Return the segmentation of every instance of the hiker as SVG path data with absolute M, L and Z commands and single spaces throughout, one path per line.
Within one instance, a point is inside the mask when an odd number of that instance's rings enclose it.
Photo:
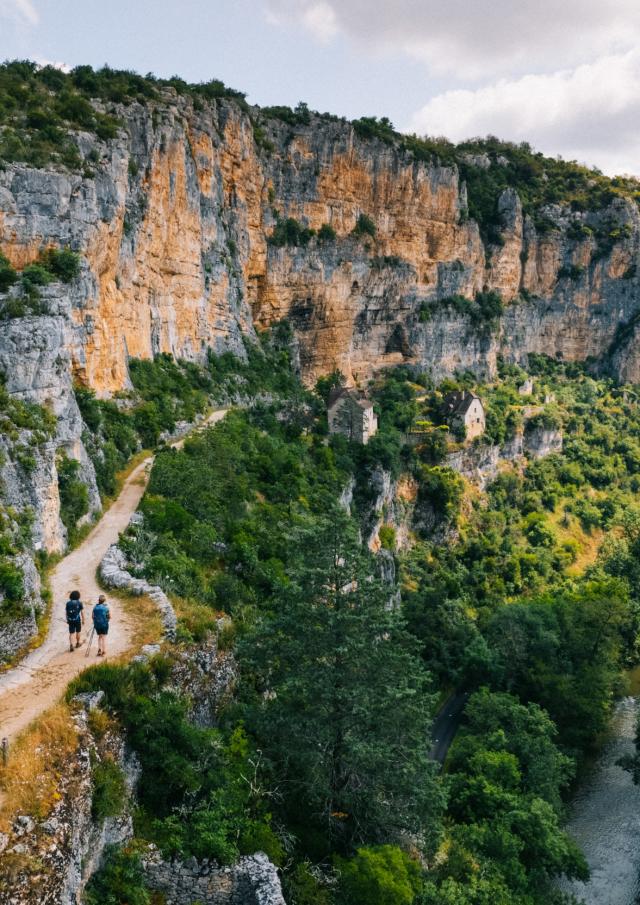
M 111 614 L 104 595 L 100 595 L 98 601 L 93 610 L 92 618 L 95 630 L 98 637 L 98 647 L 97 656 L 104 656 L 106 653 L 106 637 L 108 633 Z
M 69 594 L 69 598 L 66 604 L 66 618 L 69 629 L 69 651 L 73 652 L 75 648 L 79 648 L 83 642 L 81 640 L 81 629 L 84 624 L 85 620 L 83 603 L 81 601 L 81 596 L 79 591 L 75 590 Z M 76 641 L 74 649 L 73 639 L 74 633 Z

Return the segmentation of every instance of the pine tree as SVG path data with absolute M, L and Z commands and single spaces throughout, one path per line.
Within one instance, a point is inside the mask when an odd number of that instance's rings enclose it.
M 438 836 L 442 794 L 428 756 L 430 716 L 434 701 L 428 690 L 428 679 L 414 645 L 397 612 L 390 605 L 391 589 L 377 578 L 375 560 L 359 544 L 354 527 L 340 510 L 291 535 L 292 562 L 288 582 L 278 598 L 278 611 L 262 622 L 245 642 L 239 661 L 250 667 L 262 693 L 252 713 L 253 727 L 285 790 L 290 816 L 302 814 L 323 832 L 331 847 L 385 841 L 409 832 L 430 849 Z

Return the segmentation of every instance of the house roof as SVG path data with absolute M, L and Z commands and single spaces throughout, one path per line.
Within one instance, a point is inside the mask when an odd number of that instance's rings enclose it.
M 448 415 L 463 416 L 467 413 L 473 402 L 477 400 L 482 405 L 481 401 L 477 395 L 467 390 L 461 391 L 453 391 L 446 394 L 443 401 L 443 409 Z
M 369 400 L 359 395 L 357 391 L 345 386 L 340 386 L 332 389 L 328 399 L 328 408 L 332 408 L 341 398 L 349 397 L 364 410 L 372 407 L 372 402 Z

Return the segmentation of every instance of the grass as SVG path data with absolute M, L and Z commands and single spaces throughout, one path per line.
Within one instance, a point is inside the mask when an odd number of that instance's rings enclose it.
M 564 514 L 562 504 L 554 512 L 549 514 L 549 520 L 553 526 L 560 546 L 567 542 L 574 542 L 577 546 L 577 558 L 566 570 L 566 574 L 571 577 L 579 577 L 591 565 L 595 563 L 602 543 L 605 537 L 605 533 L 602 529 L 594 528 L 590 532 L 586 532 L 581 525 L 579 519 L 572 515 L 569 520 L 568 525 L 563 524 Z
M 16 814 L 25 814 L 40 819 L 46 819 L 61 796 L 58 790 L 61 774 L 67 769 L 69 758 L 78 747 L 78 732 L 71 718 L 69 706 L 65 703 L 60 703 L 40 717 L 17 738 L 10 750 L 7 767 L 0 766 L 0 831 L 8 831 Z
M 153 452 L 147 448 L 139 451 L 130 459 L 125 467 L 115 475 L 116 489 L 116 493 L 111 496 L 105 496 L 102 501 L 103 505 L 103 509 L 101 517 L 107 512 L 119 496 L 126 481 L 135 469 L 143 462 L 147 459 L 153 456 Z
M 172 597 L 171 601 L 178 618 L 178 631 L 185 639 L 199 641 L 203 640 L 209 632 L 217 633 L 217 620 L 224 616 L 225 614 L 195 600 L 176 597 Z

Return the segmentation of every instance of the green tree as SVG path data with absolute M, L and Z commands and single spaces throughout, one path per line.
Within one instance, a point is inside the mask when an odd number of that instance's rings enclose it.
M 254 708 L 251 721 L 262 745 L 288 789 L 292 817 L 305 813 L 332 844 L 385 841 L 391 834 L 406 831 L 422 835 L 428 848 L 437 840 L 442 796 L 426 753 L 432 699 L 427 690 L 427 677 L 397 613 L 389 607 L 390 588 L 375 578 L 376 566 L 360 547 L 353 527 L 340 510 L 325 519 L 291 534 L 287 541 L 297 555 L 289 566 L 289 580 L 277 597 L 274 616 L 261 622 L 241 646 L 240 661 L 253 670 L 263 694 L 260 705 Z

